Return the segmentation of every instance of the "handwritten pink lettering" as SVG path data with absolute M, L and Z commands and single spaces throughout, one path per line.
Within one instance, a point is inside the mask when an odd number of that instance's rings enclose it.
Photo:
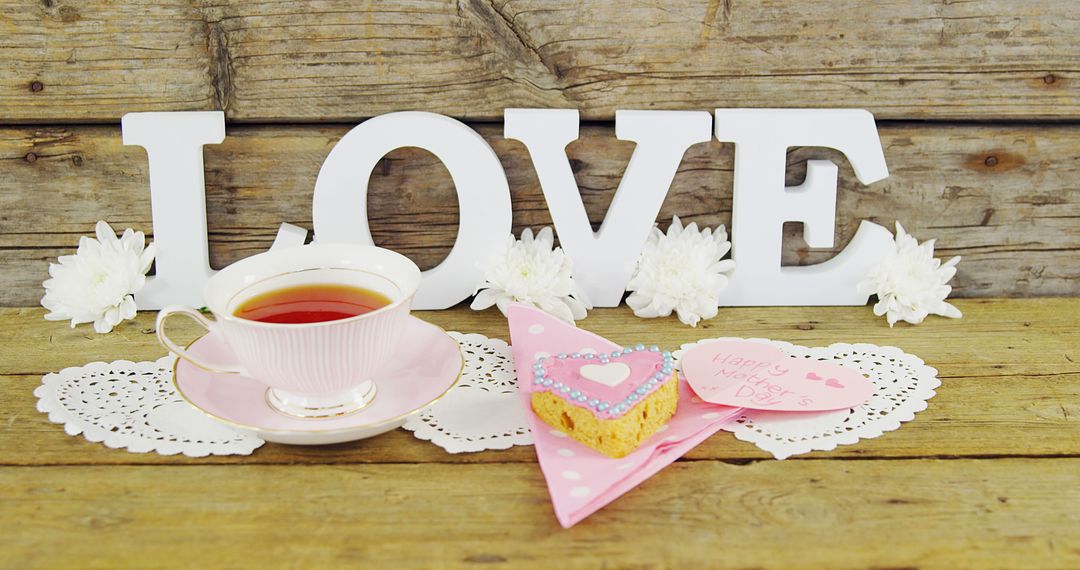
M 863 402 L 872 394 L 874 386 L 859 371 L 828 362 L 790 357 L 777 348 L 759 343 L 743 341 L 721 341 L 714 343 L 702 344 L 683 355 L 681 367 L 692 388 L 704 400 L 712 403 L 758 409 L 797 411 L 807 411 L 841 409 Z

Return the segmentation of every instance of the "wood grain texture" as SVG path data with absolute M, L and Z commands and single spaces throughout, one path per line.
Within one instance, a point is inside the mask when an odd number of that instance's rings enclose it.
M 891 227 L 897 218 L 920 239 L 938 238 L 938 256 L 964 256 L 953 284 L 957 296 L 1080 295 L 1080 268 L 1073 262 L 1080 252 L 1080 140 L 1078 127 L 1014 126 L 952 126 L 901 124 L 882 126 L 881 136 L 892 176 L 870 186 L 860 185 L 843 156 L 822 149 L 798 148 L 789 153 L 788 184 L 801 183 L 807 158 L 831 158 L 840 165 L 836 245 L 845 246 L 863 218 Z M 95 221 L 106 218 L 118 230 L 128 226 L 151 232 L 146 156 L 142 148 L 122 146 L 119 129 L 103 127 L 0 128 L 0 162 L 6 171 L 0 182 L 0 305 L 27 306 L 38 303 L 49 260 L 72 251 L 79 235 L 92 234 Z M 267 249 L 283 220 L 310 228 L 312 188 L 323 159 L 346 130 L 343 126 L 233 127 L 222 145 L 205 147 L 211 263 L 215 268 Z M 415 149 L 401 149 L 388 155 L 372 175 L 368 208 L 375 242 L 408 254 L 425 268 L 439 263 L 456 237 L 458 222 L 455 193 L 447 171 L 431 154 Z M 658 220 L 665 226 L 674 214 L 709 226 L 730 222 L 733 147 L 715 142 L 693 146 L 684 158 Z M 599 227 L 635 145 L 616 140 L 610 127 L 588 126 L 568 151 L 591 222 Z M 499 154 L 510 180 L 516 230 L 550 224 L 550 218 L 531 162 L 522 144 L 502 138 L 500 126 L 477 127 Z M 807 250 L 796 225 L 789 224 L 783 260 L 788 264 L 821 262 L 836 250 Z
M 686 567 L 827 568 L 907 567 L 912 568 L 1062 568 L 1080 565 L 1079 459 L 1022 460 L 785 461 L 737 466 L 708 461 L 677 462 L 572 529 L 560 530 L 553 517 L 541 475 L 534 465 L 228 466 L 156 467 L 0 468 L 0 544 L 9 568 L 104 567 L 292 567 L 357 566 L 376 568 L 474 567 L 485 563 L 515 568 Z
M 859 107 L 878 117 L 891 178 L 863 188 L 838 154 L 802 147 L 788 153 L 788 184 L 801 182 L 807 158 L 833 158 L 841 167 L 836 239 L 843 247 L 863 218 L 889 226 L 898 219 L 919 238 L 938 238 L 938 256 L 963 255 L 954 293 L 963 297 L 1080 295 L 1080 130 L 1079 11 L 1073 3 L 1052 0 L 747 2 L 743 0 L 599 2 L 568 0 L 399 0 L 351 2 L 256 0 L 0 0 L 0 238 L 0 306 L 37 306 L 48 261 L 71 251 L 98 219 L 151 231 L 145 152 L 120 145 L 119 117 L 130 111 L 224 109 L 230 137 L 205 151 L 211 258 L 215 268 L 266 249 L 282 221 L 311 228 L 311 192 L 319 166 L 336 141 L 360 119 L 392 111 L 421 108 L 472 121 L 501 157 L 513 191 L 515 231 L 551 223 L 530 160 L 520 143 L 502 140 L 501 117 L 506 107 L 577 108 L 589 122 L 568 150 L 593 227 L 601 222 L 634 146 L 614 140 L 614 109 L 712 109 L 718 107 Z M 592 311 L 582 326 L 619 342 L 649 338 L 670 347 L 709 336 L 769 337 L 811 346 L 848 341 L 900 346 L 938 368 L 943 384 L 925 410 L 896 433 L 780 462 L 726 433 L 718 433 L 646 482 L 569 531 L 557 527 L 532 447 L 454 456 L 399 429 L 370 440 L 316 448 L 267 444 L 250 456 L 194 458 L 131 454 L 69 436 L 35 409 L 34 389 L 43 373 L 94 361 L 161 357 L 148 313 L 106 335 L 43 320 L 41 308 L 0 310 L 0 569 L 91 567 L 422 567 L 1057 568 L 1080 567 L 1080 298 L 957 300 L 966 317 L 890 329 L 867 308 L 732 308 L 694 330 L 672 319 L 638 320 L 625 308 Z M 446 170 L 422 150 L 402 149 L 386 157 L 373 174 L 369 208 L 375 240 L 432 267 L 449 251 L 459 219 Z M 689 150 L 658 220 L 664 226 L 673 214 L 708 225 L 731 222 L 732 147 L 713 142 Z M 419 315 L 445 328 L 508 337 L 499 313 L 457 309 Z M 819 263 L 835 250 L 808 250 L 790 224 L 783 256 L 787 264 Z
M 494 564 L 517 568 L 686 567 L 778 568 L 955 567 L 1060 568 L 1080 565 L 1080 432 L 1080 387 L 1078 299 L 958 300 L 965 318 L 889 328 L 866 308 L 737 308 L 692 330 L 673 319 L 641 320 L 624 308 L 595 310 L 581 325 L 619 342 L 648 337 L 668 347 L 714 335 L 770 337 L 812 346 L 845 340 L 897 345 L 936 366 L 944 383 L 928 408 L 896 433 L 779 463 L 726 433 L 718 433 L 683 458 L 568 531 L 558 528 L 531 448 L 453 456 L 400 430 L 361 442 L 314 448 L 265 445 L 251 456 L 195 459 L 125 453 L 69 436 L 33 409 L 32 389 L 42 372 L 96 360 L 157 358 L 162 353 L 152 334 L 152 314 L 144 313 L 107 336 L 43 320 L 41 309 L 0 309 L 0 345 L 9 347 L 0 363 L 0 557 L 3 568 L 102 567 L 284 566 L 465 567 Z M 475 312 L 462 307 L 419 315 L 446 328 L 506 338 L 505 320 L 495 311 Z M 179 336 L 197 333 L 190 325 Z
M 202 17 L 190 1 L 174 0 L 133 2 L 46 0 L 23 1 L 0 0 L 0 60 L 6 63 L 0 66 L 0 122 L 78 122 L 95 121 L 118 122 L 121 115 L 131 111 L 173 111 L 215 109 L 220 105 L 215 96 L 211 49 L 224 35 Z
M 578 107 L 587 119 L 610 120 L 616 108 L 707 109 L 718 107 L 860 107 L 888 119 L 1076 118 L 1080 112 L 1076 66 L 1080 15 L 1072 3 L 1052 0 L 963 2 L 890 0 L 872 3 L 831 0 L 805 5 L 778 0 L 687 2 L 648 0 L 631 3 L 566 0 L 400 0 L 369 2 L 206 0 L 116 3 L 104 0 L 6 0 L 0 3 L 0 60 L 21 63 L 0 69 L 0 115 L 7 123 L 114 122 L 126 111 L 224 109 L 232 120 L 253 122 L 346 121 L 404 109 L 423 109 L 475 120 L 499 120 L 505 107 Z
M 813 308 L 727 309 L 715 320 L 692 329 L 673 319 L 641 320 L 624 308 L 593 311 L 581 326 L 617 341 L 628 342 L 646 338 L 668 348 L 712 336 L 768 337 L 813 346 L 855 341 L 899 346 L 937 368 L 944 384 L 925 412 L 898 431 L 828 453 L 814 453 L 800 458 L 889 458 L 1027 456 L 1080 456 L 1080 357 L 1080 327 L 1073 318 L 1080 309 L 1080 299 L 958 301 L 966 317 L 960 320 L 932 319 L 918 327 L 889 328 L 867 308 Z M 442 463 L 534 462 L 533 449 L 523 446 L 506 451 L 451 455 L 400 430 L 364 441 L 319 448 L 293 447 L 268 444 L 251 456 L 192 459 L 115 451 L 67 435 L 34 409 L 36 400 L 32 393 L 43 373 L 96 360 L 153 360 L 165 354 L 153 335 L 153 314 L 145 313 L 108 335 L 97 335 L 85 327 L 73 331 L 61 323 L 43 321 L 38 309 L 0 310 L 0 345 L 13 347 L 0 366 L 0 465 L 162 464 L 245 463 Z M 495 311 L 476 312 L 460 307 L 449 311 L 420 313 L 422 317 L 445 328 L 507 339 L 505 320 Z M 736 441 L 732 435 L 720 432 L 692 451 L 687 458 L 745 462 L 769 457 L 751 445 Z M 177 336 L 193 338 L 198 328 L 177 323 Z

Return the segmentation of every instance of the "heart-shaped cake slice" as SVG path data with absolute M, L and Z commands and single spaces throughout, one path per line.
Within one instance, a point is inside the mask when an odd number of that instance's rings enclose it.
M 623 457 L 668 421 L 675 412 L 677 401 L 677 386 L 671 354 L 658 348 L 639 345 L 607 353 L 574 353 L 540 357 L 533 365 L 532 407 L 540 418 L 584 444 L 612 457 Z
M 633 407 L 637 402 L 646 398 L 673 376 L 673 367 L 671 353 L 662 352 L 655 346 L 647 348 L 642 344 L 627 349 L 601 354 L 561 354 L 540 358 L 534 365 L 534 392 L 550 392 L 570 404 L 593 411 L 597 417 L 608 419 L 620 417 Z

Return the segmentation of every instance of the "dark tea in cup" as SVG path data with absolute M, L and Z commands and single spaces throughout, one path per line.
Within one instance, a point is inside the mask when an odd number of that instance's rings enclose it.
M 296 286 L 272 290 L 254 296 L 240 304 L 233 312 L 236 317 L 259 322 L 285 324 L 304 324 L 340 320 L 364 314 L 378 309 L 390 304 L 392 300 L 381 293 L 365 288 L 342 284 L 304 284 Z
M 421 282 L 421 271 L 410 259 L 395 252 L 373 246 L 337 243 L 319 243 L 301 246 L 277 248 L 245 258 L 224 268 L 209 278 L 202 294 L 210 316 L 189 306 L 175 305 L 163 308 L 157 319 L 157 337 L 171 352 L 205 370 L 223 374 L 236 374 L 267 385 L 266 404 L 285 415 L 304 418 L 331 418 L 358 411 L 373 401 L 377 390 L 372 375 L 393 356 L 400 345 L 409 318 L 412 300 Z M 233 359 L 207 359 L 170 339 L 164 330 L 168 317 L 180 315 L 189 317 L 225 343 Z

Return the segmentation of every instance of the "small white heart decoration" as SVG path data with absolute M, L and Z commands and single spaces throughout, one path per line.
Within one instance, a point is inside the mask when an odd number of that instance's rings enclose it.
M 581 367 L 579 373 L 583 378 L 611 387 L 617 386 L 630 376 L 631 370 L 627 364 L 619 362 L 600 365 L 596 364 L 588 364 Z

